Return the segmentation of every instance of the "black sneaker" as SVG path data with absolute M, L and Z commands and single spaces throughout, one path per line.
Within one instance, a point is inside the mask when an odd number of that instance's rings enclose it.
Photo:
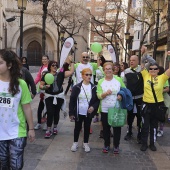
M 139 149 L 142 151 L 146 151 L 148 147 L 147 144 L 142 144 L 141 148 Z
M 128 140 L 126 141 L 131 140 L 132 136 L 132 135 L 133 134 L 128 132 L 124 138 L 124 140 Z
M 103 138 L 103 130 L 101 130 L 99 136 L 99 138 Z
M 154 144 L 150 145 L 149 146 L 150 150 L 154 151 L 158 150 L 157 149 Z

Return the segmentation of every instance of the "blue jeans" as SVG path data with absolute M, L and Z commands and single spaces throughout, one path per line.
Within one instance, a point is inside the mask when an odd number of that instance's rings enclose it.
M 23 161 L 24 149 L 26 145 L 26 137 L 21 137 L 23 138 L 17 138 L 9 140 L 0 141 L 0 158 L 1 166 L 2 170 L 7 170 L 11 168 L 13 170 L 21 170 L 23 167 Z

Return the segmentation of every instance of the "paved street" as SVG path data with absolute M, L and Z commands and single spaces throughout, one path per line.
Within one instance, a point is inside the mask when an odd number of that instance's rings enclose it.
M 80 135 L 79 144 L 79 148 L 77 152 L 73 153 L 70 150 L 73 140 L 73 135 L 74 123 L 69 121 L 69 117 L 65 119 L 61 111 L 60 117 L 61 115 L 60 122 L 58 128 L 59 132 L 57 136 L 53 136 L 49 139 L 44 139 L 44 133 L 41 129 L 36 131 L 36 141 L 33 143 L 28 142 L 27 146 L 25 150 L 25 155 L 24 160 L 25 164 L 23 169 L 26 170 L 93 170 L 130 170 L 170 170 L 170 135 L 169 124 L 166 124 L 164 135 L 163 137 L 159 138 L 156 144 L 158 150 L 157 152 L 153 152 L 148 149 L 146 152 L 140 152 L 140 145 L 136 143 L 136 137 L 137 131 L 135 125 L 133 130 L 134 132 L 134 136 L 132 140 L 128 142 L 123 139 L 125 135 L 127 130 L 126 126 L 122 128 L 122 136 L 120 146 L 121 151 L 119 155 L 114 155 L 111 147 L 111 151 L 107 154 L 103 154 L 101 150 L 103 146 L 103 140 L 99 138 L 100 127 L 99 123 L 92 124 L 93 134 L 90 135 L 90 139 L 91 153 L 85 153 L 82 147 L 83 134 Z M 39 99 L 38 94 L 32 102 L 32 108 L 34 117 L 34 121 L 36 124 L 36 113 L 38 105 Z M 31 70 L 34 77 L 35 75 L 33 72 L 37 69 Z

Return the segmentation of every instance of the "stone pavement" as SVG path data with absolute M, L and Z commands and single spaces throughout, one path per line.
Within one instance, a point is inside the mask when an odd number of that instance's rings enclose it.
M 133 131 L 134 133 L 132 141 L 126 141 L 123 139 L 126 133 L 127 129 L 125 125 L 122 129 L 122 132 L 120 146 L 121 151 L 119 155 L 114 155 L 112 150 L 107 154 L 102 153 L 103 139 L 100 139 L 98 135 L 99 135 L 100 127 L 99 123 L 92 123 L 93 134 L 90 135 L 90 139 L 89 141 L 91 149 L 91 153 L 85 153 L 82 147 L 83 136 L 83 132 L 80 134 L 78 151 L 74 153 L 69 150 L 73 142 L 73 137 L 74 123 L 70 121 L 68 117 L 64 119 L 62 112 L 60 115 L 61 116 L 60 121 L 58 128 L 59 132 L 57 136 L 53 136 L 49 139 L 44 139 L 44 133 L 41 129 L 36 131 L 36 141 L 33 143 L 28 142 L 25 150 L 24 165 L 23 170 L 114 170 L 137 170 L 170 170 L 170 132 L 168 123 L 164 130 L 164 136 L 159 138 L 156 144 L 157 148 L 157 152 L 153 152 L 148 149 L 146 152 L 140 152 L 140 145 L 136 143 L 136 137 L 137 131 L 135 127 Z M 39 99 L 37 95 L 32 103 L 32 107 L 34 118 L 36 124 L 36 112 Z

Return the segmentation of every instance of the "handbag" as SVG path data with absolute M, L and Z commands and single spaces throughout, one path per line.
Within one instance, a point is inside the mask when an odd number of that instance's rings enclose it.
M 158 106 L 157 104 L 156 114 L 155 115 L 158 120 L 158 121 L 163 122 L 165 122 L 165 117 L 167 109 L 169 108 L 164 105 L 160 105 Z M 153 95 L 156 103 L 158 103 L 157 99 L 153 85 L 153 83 L 151 80 L 151 86 Z
M 122 127 L 124 126 L 126 122 L 127 111 L 126 109 L 122 109 L 120 108 L 120 104 L 119 102 L 119 107 L 116 107 L 116 104 L 115 107 L 111 108 L 108 109 L 108 124 L 113 127 Z

